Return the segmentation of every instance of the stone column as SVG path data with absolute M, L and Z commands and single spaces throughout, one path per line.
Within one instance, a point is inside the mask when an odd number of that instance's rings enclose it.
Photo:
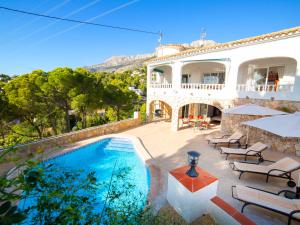
M 152 68 L 149 66 L 147 66 L 147 94 L 148 98 L 147 96 L 146 109 L 146 114 L 148 119 L 150 115 L 150 106 L 151 100 L 149 100 L 149 97 L 152 90 L 151 90 L 150 86 L 151 82 L 151 78 Z
M 178 125 L 179 112 L 179 108 L 177 107 L 172 107 L 172 113 L 171 126 L 171 130 L 174 131 L 178 131 L 179 125 L 178 127 L 179 123 Z
M 181 88 L 181 84 L 182 70 L 183 63 L 181 62 L 174 62 L 176 63 L 172 64 L 172 85 L 173 93 L 175 96 L 175 100 L 177 95 Z M 171 130 L 174 131 L 178 131 L 178 112 L 179 108 L 177 107 L 176 106 L 176 102 L 174 102 L 174 104 L 172 107 L 172 111 Z
M 226 64 L 226 73 L 225 86 L 226 96 L 228 99 L 233 98 L 235 97 L 236 93 L 236 89 L 238 77 L 239 62 L 238 62 L 234 60 L 232 61 L 228 61 Z
M 296 98 L 299 99 L 298 101 L 300 101 L 300 62 L 300 58 L 296 58 L 297 64 L 296 72 L 295 76 L 294 89 L 293 93 L 294 92 Z
M 181 62 L 174 62 L 176 63 L 172 64 L 172 86 L 173 90 L 177 91 L 181 88 L 182 70 L 183 63 Z

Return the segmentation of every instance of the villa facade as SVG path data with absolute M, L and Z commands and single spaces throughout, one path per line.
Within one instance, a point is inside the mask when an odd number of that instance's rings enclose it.
M 221 44 L 203 43 L 202 47 L 194 47 L 182 45 L 160 45 L 156 50 L 156 57 L 147 63 L 147 114 L 151 120 L 159 110 L 164 118 L 171 120 L 171 129 L 177 131 L 182 125 L 182 119 L 191 116 L 195 117 L 205 115 L 211 120 L 220 121 L 221 114 L 223 109 L 246 103 L 256 103 L 274 108 L 295 111 L 300 111 L 300 26 L 289 29 Z

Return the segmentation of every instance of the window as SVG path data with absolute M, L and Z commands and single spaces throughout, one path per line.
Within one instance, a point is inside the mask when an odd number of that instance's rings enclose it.
M 268 84 L 271 85 L 275 84 L 278 80 L 279 82 L 279 78 L 283 77 L 284 71 L 284 66 L 277 66 L 273 67 L 269 67 L 268 76 Z
M 253 78 L 255 82 L 255 84 L 260 85 L 273 85 L 283 76 L 284 72 L 284 66 L 271 66 L 273 67 L 258 68 L 254 69 L 253 76 Z
M 186 74 L 183 74 L 182 77 L 182 83 L 189 83 L 189 79 L 190 75 Z
M 267 76 L 267 70 L 269 69 L 265 68 L 256 68 L 258 69 L 254 69 L 254 73 L 253 77 L 256 84 L 259 85 L 265 85 L 266 80 Z
M 207 84 L 224 84 L 225 80 L 225 72 L 216 72 L 214 73 L 204 73 L 203 78 L 203 79 L 202 83 Z
M 182 118 L 188 118 L 189 114 L 189 105 L 184 105 L 182 108 L 182 114 L 181 112 Z
M 153 74 L 152 72 L 151 79 L 152 83 L 155 83 L 157 80 L 157 75 L 155 71 Z

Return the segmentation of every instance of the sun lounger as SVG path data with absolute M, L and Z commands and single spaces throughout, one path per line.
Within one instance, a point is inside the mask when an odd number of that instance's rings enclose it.
M 258 142 L 245 149 L 241 148 L 235 149 L 231 148 L 221 147 L 221 152 L 222 154 L 226 154 L 226 160 L 227 160 L 229 155 L 239 155 L 244 156 L 244 160 L 246 161 L 248 156 L 254 156 L 259 158 L 259 162 L 261 162 L 264 160 L 262 154 L 262 152 L 268 148 L 268 146 L 267 145 L 260 142 Z
M 300 169 L 300 163 L 292 158 L 286 157 L 282 159 L 269 165 L 259 165 L 250 163 L 240 162 L 236 162 L 230 163 L 230 165 L 234 171 L 236 171 L 240 172 L 239 179 L 241 178 L 242 174 L 246 173 L 246 172 L 266 175 L 266 182 L 268 182 L 270 176 L 271 177 L 277 177 L 282 178 L 290 180 L 287 182 L 288 186 L 293 187 L 296 185 L 295 182 L 291 176 L 292 172 L 296 171 L 296 170 Z
M 227 144 L 228 148 L 230 145 L 231 144 L 238 144 L 239 148 L 241 146 L 240 141 L 240 140 L 244 135 L 240 132 L 238 131 L 231 135 L 225 135 L 219 138 L 213 138 L 208 140 L 208 144 L 214 144 L 214 148 L 215 147 L 219 144 Z
M 300 220 L 300 199 L 287 199 L 281 195 L 287 192 L 292 192 L 288 190 L 284 190 L 277 193 L 270 192 L 263 190 L 245 186 L 238 185 L 232 187 L 232 197 L 244 203 L 243 208 L 242 206 L 241 212 L 243 213 L 245 207 L 249 205 L 254 205 L 266 209 L 288 216 L 288 225 L 290 225 L 292 220 L 293 219 Z

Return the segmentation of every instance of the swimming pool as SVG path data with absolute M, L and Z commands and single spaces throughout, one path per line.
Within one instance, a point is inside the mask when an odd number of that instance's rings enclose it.
M 112 176 L 116 176 L 116 171 L 126 168 L 130 169 L 126 176 L 126 180 L 135 186 L 128 197 L 127 195 L 128 200 L 133 199 L 138 195 L 143 196 L 140 200 L 140 206 L 144 208 L 150 187 L 150 174 L 148 168 L 140 158 L 134 147 L 132 142 L 130 139 L 120 138 L 107 138 L 97 142 L 84 146 L 62 155 L 57 156 L 46 161 L 42 164 L 45 166 L 52 164 L 63 170 L 64 168 L 70 170 L 82 170 L 82 173 L 87 174 L 90 172 L 94 171 L 97 182 L 110 183 Z M 109 190 L 109 186 L 101 186 L 101 189 L 97 193 L 97 200 L 98 202 L 97 211 L 101 212 L 106 204 L 106 195 Z M 35 199 L 28 199 L 20 202 L 19 206 L 25 208 L 35 203 Z

